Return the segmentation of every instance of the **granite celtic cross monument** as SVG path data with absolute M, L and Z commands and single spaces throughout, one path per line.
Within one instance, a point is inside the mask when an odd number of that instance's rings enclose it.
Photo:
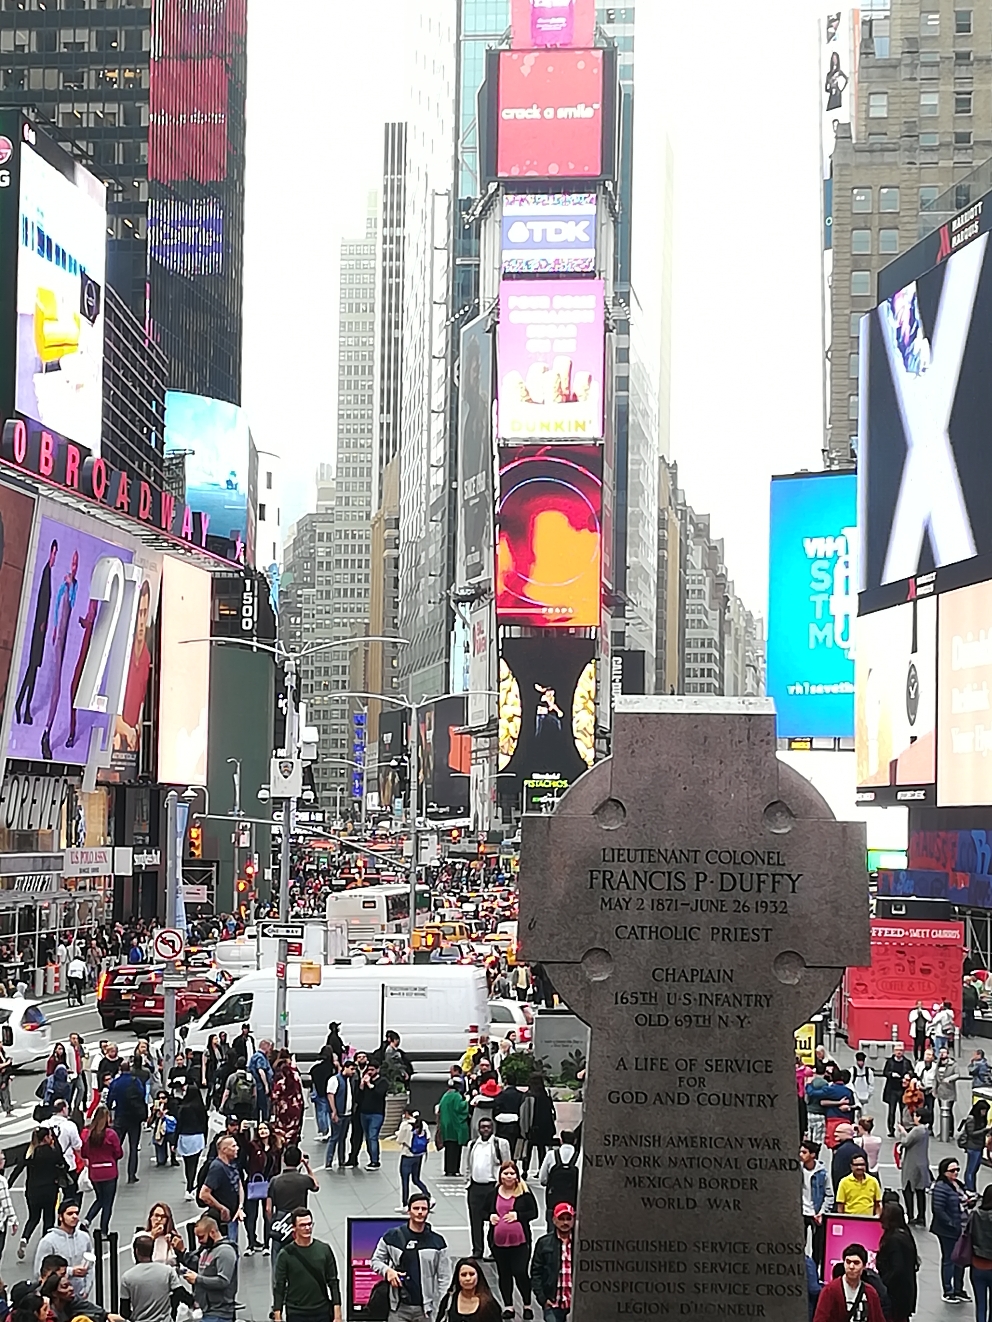
M 640 1317 L 806 1319 L 794 1032 L 831 995 L 845 966 L 870 960 L 864 826 L 837 821 L 811 783 L 777 759 L 774 708 L 768 699 L 620 698 L 614 720 L 612 755 L 575 783 L 548 817 L 524 817 L 520 864 L 520 932 L 526 958 L 544 963 L 562 998 L 591 1028 L 582 1142 L 582 1172 L 574 1246 L 573 1322 Z

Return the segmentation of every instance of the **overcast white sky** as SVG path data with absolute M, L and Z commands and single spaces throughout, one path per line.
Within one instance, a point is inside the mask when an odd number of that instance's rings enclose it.
M 780 11 L 748 9 L 735 0 L 710 0 L 706 6 L 663 0 L 637 0 L 635 67 L 635 132 L 669 131 L 675 149 L 676 209 L 672 413 L 672 449 L 688 499 L 726 541 L 728 569 L 747 605 L 766 614 L 768 486 L 770 474 L 819 467 L 822 434 L 817 5 L 801 0 Z M 243 399 L 257 444 L 284 456 L 283 529 L 310 506 L 315 463 L 334 457 L 338 243 L 363 233 L 367 194 L 379 181 L 382 123 L 405 114 L 404 14 L 426 0 L 381 0 L 360 6 L 325 0 L 249 0 L 248 148 Z

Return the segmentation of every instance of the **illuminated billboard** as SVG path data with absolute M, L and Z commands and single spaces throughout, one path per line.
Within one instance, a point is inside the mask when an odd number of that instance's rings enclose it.
M 940 595 L 939 601 L 937 806 L 982 806 L 992 804 L 992 647 L 992 582 L 985 582 Z
M 460 732 L 466 725 L 466 696 L 460 695 L 445 698 L 418 708 L 420 738 L 418 767 L 423 793 L 424 812 L 432 820 L 467 817 L 469 810 L 471 751 L 471 736 Z
M 968 574 L 975 581 L 992 576 L 992 470 L 988 460 L 988 421 L 992 410 L 992 272 L 988 232 L 977 233 L 985 208 L 978 202 L 971 223 L 976 235 L 955 249 L 955 237 L 970 235 L 969 224 L 946 228 L 946 248 L 940 264 L 895 291 L 862 320 L 859 452 L 859 525 L 861 532 L 861 587 L 868 591 L 936 569 L 976 559 Z
M 544 47 L 591 46 L 594 39 L 595 19 L 594 0 L 511 0 L 512 47 L 532 50 Z
M 0 725 L 6 709 L 8 685 L 13 667 L 16 638 L 24 580 L 28 567 L 36 502 L 34 497 L 24 492 L 0 484 Z
M 28 571 L 30 585 L 22 607 L 24 624 L 18 665 L 12 676 L 10 696 L 13 710 L 7 743 L 7 756 L 110 769 L 120 779 L 136 775 L 145 716 L 144 708 L 152 665 L 151 646 L 158 603 L 162 557 L 124 536 L 109 541 L 109 527 L 46 501 L 42 503 L 36 546 Z
M 856 476 L 852 473 L 827 473 L 773 478 L 771 485 L 770 536 L 770 563 L 775 567 L 769 583 L 766 692 L 775 700 L 778 737 L 851 737 L 854 733 L 854 628 L 857 611 L 856 568 Z
M 603 174 L 604 104 L 603 51 L 595 49 L 561 49 L 540 51 L 504 50 L 498 51 L 496 177 L 500 179 L 537 178 L 557 180 L 598 178 Z
M 245 562 L 253 566 L 257 512 L 257 458 L 244 412 L 237 405 L 207 397 L 169 390 L 166 395 L 165 452 L 185 451 L 186 501 L 209 517 L 209 536 L 245 546 Z
M 543 193 L 539 194 L 506 194 L 503 199 L 501 235 L 502 269 L 504 274 L 533 274 L 594 272 L 596 268 L 596 229 L 597 199 L 595 193 Z
M 170 198 L 150 198 L 148 212 L 148 249 L 150 257 L 172 272 L 188 276 L 219 275 L 223 273 L 224 241 L 224 215 L 221 203 L 213 198 L 182 199 Z
M 206 785 L 210 662 L 211 577 L 209 573 L 175 557 L 166 557 L 163 567 L 160 642 L 162 659 L 159 698 L 158 779 L 163 784 Z
M 518 797 L 526 780 L 551 776 L 571 783 L 593 764 L 595 747 L 596 643 L 593 637 L 503 638 L 500 650 L 498 733 L 499 798 Z
M 503 447 L 500 452 L 500 493 L 496 558 L 496 607 L 499 624 L 545 627 L 599 627 L 601 614 L 601 581 L 602 449 L 597 446 L 531 446 Z
M 875 803 L 927 801 L 923 793 L 913 793 L 910 787 L 926 787 L 935 784 L 937 600 L 932 596 L 857 618 L 855 727 L 857 787 L 876 791 L 871 797 L 860 795 L 862 801 Z
M 208 183 L 223 180 L 227 177 L 227 153 L 228 67 L 225 57 L 173 58 L 160 56 L 151 60 L 149 101 L 148 174 L 150 180 L 166 183 L 187 180 Z
M 497 340 L 499 436 L 505 440 L 550 439 L 599 440 L 604 435 L 604 282 L 598 279 L 501 280 Z
M 493 436 L 493 339 L 487 314 L 472 321 L 462 330 L 459 366 L 458 481 L 459 487 L 457 581 L 459 587 L 491 576 L 493 560 L 493 529 L 495 452 Z
M 47 149 L 44 155 L 26 142 L 20 144 L 19 249 L 18 255 L 15 408 L 24 415 L 99 454 L 102 422 L 107 223 L 105 185 L 57 149 Z

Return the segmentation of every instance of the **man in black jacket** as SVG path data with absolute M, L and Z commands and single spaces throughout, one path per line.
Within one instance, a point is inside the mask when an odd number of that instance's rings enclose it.
M 546 1322 L 567 1322 L 572 1302 L 572 1231 L 574 1223 L 574 1207 L 567 1203 L 559 1203 L 553 1210 L 554 1230 L 542 1236 L 536 1241 L 531 1266 L 531 1284 L 534 1295 L 543 1311 Z
M 371 1062 L 361 1080 L 358 1093 L 358 1116 L 369 1157 L 368 1170 L 378 1170 L 380 1166 L 380 1156 L 379 1135 L 384 1119 L 388 1084 L 386 1079 L 380 1075 L 378 1066 Z
M 905 1056 L 903 1047 L 900 1043 L 894 1047 L 892 1056 L 886 1060 L 883 1071 L 884 1083 L 882 1100 L 886 1103 L 888 1108 L 887 1123 L 888 1137 L 894 1137 L 897 1109 L 902 1098 L 904 1087 L 903 1079 L 912 1073 L 912 1066 Z

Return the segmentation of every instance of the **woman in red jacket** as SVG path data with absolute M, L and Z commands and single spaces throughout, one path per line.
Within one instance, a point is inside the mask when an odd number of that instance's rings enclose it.
M 843 1249 L 844 1273 L 825 1285 L 820 1293 L 813 1322 L 885 1322 L 884 1316 L 878 1295 L 872 1286 L 862 1280 L 862 1275 L 867 1263 L 867 1251 L 859 1244 L 851 1244 Z

